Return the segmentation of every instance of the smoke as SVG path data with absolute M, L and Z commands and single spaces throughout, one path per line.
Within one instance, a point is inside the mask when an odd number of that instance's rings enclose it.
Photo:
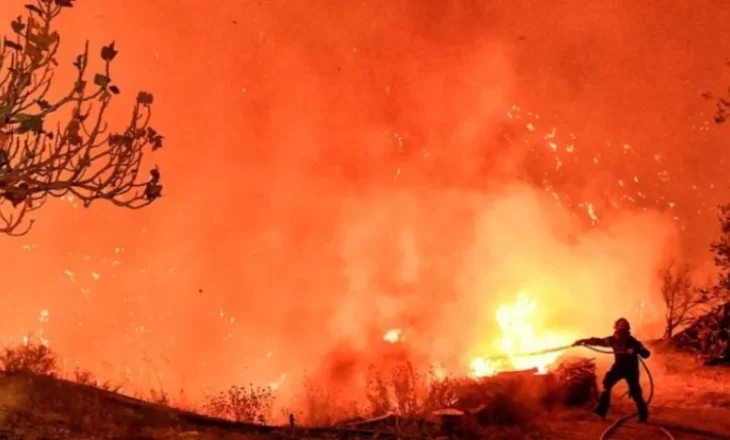
M 585 11 L 582 5 L 494 7 L 475 2 L 454 2 L 424 7 L 422 2 L 363 2 L 348 8 L 305 2 L 220 2 L 216 9 L 199 3 L 181 7 L 141 0 L 118 5 L 83 2 L 64 18 L 64 67 L 87 36 L 100 45 L 115 39 L 120 52 L 117 77 L 124 90 L 114 115 L 121 122 L 137 88 L 156 92 L 155 126 L 166 136 L 166 146 L 153 160 L 161 164 L 166 196 L 147 211 L 130 213 L 102 205 L 84 211 L 63 200 L 48 206 L 30 237 L 0 242 L 6 287 L 0 302 L 6 312 L 0 330 L 9 342 L 41 327 L 54 348 L 70 360 L 141 390 L 159 386 L 194 394 L 235 384 L 281 382 L 279 394 L 295 394 L 305 375 L 346 384 L 358 380 L 367 365 L 411 359 L 423 364 L 437 362 L 463 373 L 470 358 L 484 353 L 500 335 L 494 316 L 498 306 L 515 302 L 521 293 L 535 300 L 545 325 L 574 336 L 603 335 L 618 316 L 626 316 L 645 335 L 652 335 L 660 317 L 656 300 L 656 272 L 666 254 L 704 240 L 705 231 L 679 238 L 675 226 L 709 225 L 706 215 L 718 195 L 701 198 L 692 185 L 707 190 L 712 179 L 722 175 L 720 137 L 688 128 L 705 122 L 697 108 L 672 108 L 671 103 L 694 101 L 698 89 L 712 86 L 713 60 L 695 64 L 698 72 L 680 70 L 681 53 L 670 52 L 690 40 L 677 37 L 670 49 L 632 18 L 637 11 L 658 20 L 664 16 L 634 3 Z M 652 22 L 653 29 L 673 29 L 687 15 L 676 11 L 666 22 Z M 402 328 L 403 344 L 383 342 L 385 331 Z M 704 172 L 684 165 L 711 150 Z M 697 33 L 709 28 L 704 18 L 691 21 Z M 49 321 L 40 323 L 39 312 L 48 309 Z M 89 27 L 71 26 L 77 19 L 89 21 Z M 671 137 L 664 131 L 687 125 Z M 687 218 L 701 208 L 701 220 Z
M 406 193 L 360 201 L 358 213 L 345 223 L 345 276 L 348 282 L 345 292 L 332 301 L 328 332 L 333 341 L 348 342 L 345 357 L 352 358 L 352 350 L 358 351 L 362 367 L 377 360 L 385 346 L 381 338 L 388 328 L 404 328 L 404 343 L 416 358 L 437 364 L 461 366 L 463 372 L 471 357 L 490 353 L 501 334 L 496 322 L 495 310 L 500 306 L 517 302 L 522 294 L 538 303 L 538 316 L 544 327 L 579 337 L 594 334 L 599 336 L 610 333 L 612 320 L 625 315 L 648 337 L 646 323 L 656 323 L 655 281 L 657 272 L 673 242 L 673 226 L 655 214 L 632 214 L 616 219 L 607 227 L 591 228 L 556 203 L 550 195 L 528 184 L 511 182 L 501 185 L 488 193 L 437 191 L 427 197 Z

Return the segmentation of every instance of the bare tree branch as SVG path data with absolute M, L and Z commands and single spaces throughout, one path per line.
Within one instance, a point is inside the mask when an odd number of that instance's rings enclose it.
M 103 72 L 94 74 L 89 84 L 89 43 L 72 64 L 77 72 L 74 82 L 66 93 L 57 99 L 48 97 L 58 63 L 56 57 L 60 43 L 60 35 L 52 29 L 52 23 L 64 9 L 73 5 L 73 0 L 36 0 L 35 4 L 25 5 L 28 12 L 25 21 L 20 16 L 10 24 L 14 36 L 2 38 L 0 50 L 0 234 L 23 235 L 30 230 L 34 220 L 27 220 L 27 215 L 43 206 L 48 196 L 57 197 L 73 194 L 87 207 L 97 200 L 106 200 L 118 206 L 134 209 L 145 207 L 162 195 L 160 171 L 156 166 L 145 179 L 138 175 L 145 151 L 162 148 L 163 137 L 149 125 L 152 114 L 153 96 L 145 91 L 138 94 L 128 125 L 118 132 L 110 132 L 105 117 L 112 100 L 121 91 L 112 81 L 112 63 L 118 52 L 113 43 L 102 48 Z M 55 128 L 47 129 L 48 119 L 59 119 Z
M 721 296 L 712 286 L 711 278 L 705 287 L 698 287 L 693 284 L 693 269 L 688 265 L 679 265 L 673 258 L 661 272 L 662 280 L 661 293 L 666 307 L 665 312 L 665 338 L 670 339 L 677 330 L 690 324 L 701 314 L 709 311 L 721 301 Z
M 718 214 L 721 232 L 720 237 L 712 243 L 710 247 L 715 256 L 715 264 L 720 270 L 719 282 L 717 287 L 727 292 L 730 292 L 730 204 L 726 204 L 718 207 Z

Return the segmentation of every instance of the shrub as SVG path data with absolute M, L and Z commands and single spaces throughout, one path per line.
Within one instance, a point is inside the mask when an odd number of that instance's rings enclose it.
M 93 386 L 97 386 L 97 381 L 94 376 L 91 372 L 86 370 L 82 370 L 77 367 L 74 371 L 72 381 L 81 385 Z
M 241 387 L 235 386 L 212 397 L 204 404 L 203 409 L 211 416 L 223 418 L 239 422 L 265 424 L 270 414 L 274 398 L 270 389 L 263 387 L 257 387 L 251 384 L 247 387 Z
M 148 401 L 158 405 L 169 406 L 171 405 L 171 400 L 167 392 L 162 389 L 158 390 L 154 389 L 150 389 L 150 393 Z
M 57 375 L 59 370 L 57 357 L 46 345 L 31 342 L 13 347 L 5 347 L 0 354 L 0 363 L 4 372 L 19 372 L 53 376 Z
M 77 367 L 74 371 L 72 376 L 68 379 L 80 385 L 91 386 L 106 391 L 114 393 L 121 393 L 123 386 L 110 380 L 106 380 L 105 382 L 100 382 L 94 375 L 94 374 L 87 370 L 83 370 Z M 144 396 L 140 396 L 141 399 Z

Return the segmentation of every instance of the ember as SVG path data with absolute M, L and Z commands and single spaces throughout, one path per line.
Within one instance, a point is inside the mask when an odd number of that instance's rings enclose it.
M 422 410 L 413 397 L 454 381 L 492 393 L 477 402 L 483 417 L 513 397 L 506 381 L 522 382 L 525 395 L 560 379 L 584 401 L 596 372 L 591 361 L 560 369 L 574 339 L 606 335 L 619 315 L 631 320 L 636 337 L 646 342 L 663 334 L 666 307 L 656 274 L 670 254 L 697 269 L 692 282 L 730 270 L 730 205 L 725 226 L 717 227 L 715 207 L 730 200 L 728 129 L 712 122 L 727 119 L 730 106 L 722 56 L 730 52 L 730 40 L 724 34 L 730 8 L 675 6 L 684 2 L 598 2 L 470 1 L 336 2 L 297 0 L 199 2 L 2 0 L 0 40 L 0 255 L 2 271 L 0 343 L 32 343 L 57 351 L 65 369 L 88 368 L 101 383 L 120 381 L 126 390 L 182 390 L 191 406 L 223 391 L 230 402 L 257 400 L 242 383 L 264 389 L 276 415 L 290 409 L 301 425 L 362 413 L 371 365 L 390 382 L 380 406 Z M 679 313 L 669 332 L 721 364 L 728 358 L 727 312 L 696 326 L 687 320 L 711 311 L 705 304 Z M 690 95 L 710 88 L 709 103 Z M 405 372 L 390 373 L 401 362 L 413 366 Z M 447 392 L 439 406 L 457 405 Z

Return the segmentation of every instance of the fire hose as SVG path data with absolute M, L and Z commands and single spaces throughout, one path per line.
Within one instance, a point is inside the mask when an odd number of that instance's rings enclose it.
M 506 359 L 512 357 L 530 357 L 548 354 L 566 350 L 575 347 L 575 345 L 568 345 L 527 353 L 521 353 L 516 355 L 487 357 L 486 360 Z M 638 415 L 638 410 L 614 421 L 608 428 L 604 430 L 600 437 L 600 440 L 606 440 L 626 421 Z M 672 426 L 672 429 L 683 431 L 713 438 L 723 438 L 715 433 L 708 432 L 693 428 L 681 426 Z M 650 370 L 642 358 L 638 358 L 645 371 L 649 380 L 650 388 L 649 396 L 646 403 L 648 408 L 653 398 L 654 394 L 654 381 Z M 598 353 L 607 354 L 613 354 L 613 351 L 601 349 L 590 345 L 585 344 L 580 346 L 582 346 Z M 661 432 L 666 435 L 668 439 L 674 440 L 673 436 L 664 426 L 658 425 Z

